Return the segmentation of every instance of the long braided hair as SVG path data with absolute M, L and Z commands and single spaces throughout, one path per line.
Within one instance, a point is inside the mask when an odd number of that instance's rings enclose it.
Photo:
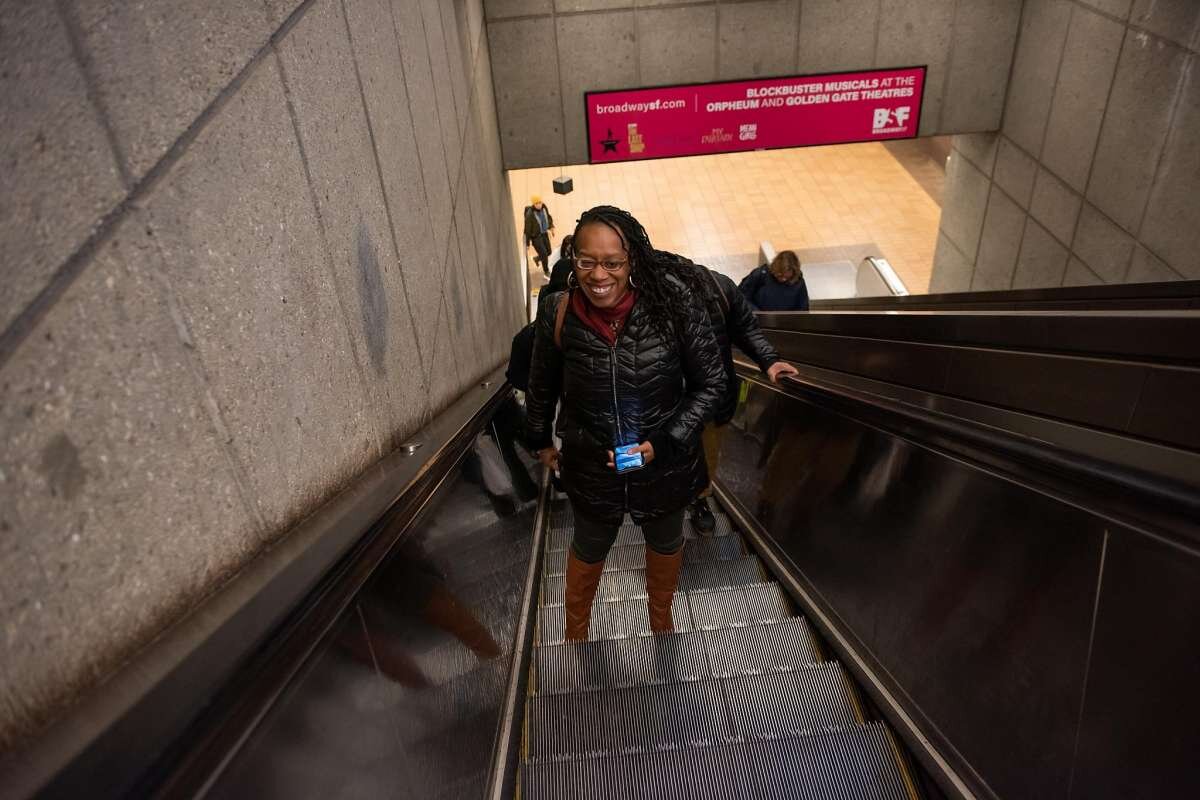
M 652 324 L 666 340 L 681 341 L 686 324 L 684 287 L 699 295 L 708 306 L 711 281 L 701 279 L 700 267 L 687 259 L 674 253 L 654 249 L 644 228 L 629 212 L 613 206 L 601 205 L 587 210 L 580 216 L 572 236 L 572 242 L 578 241 L 579 233 L 584 226 L 597 223 L 603 224 L 614 230 L 621 238 L 628 252 L 631 266 L 630 280 L 646 303 Z M 570 253 L 564 255 L 573 259 L 575 255 L 573 246 Z

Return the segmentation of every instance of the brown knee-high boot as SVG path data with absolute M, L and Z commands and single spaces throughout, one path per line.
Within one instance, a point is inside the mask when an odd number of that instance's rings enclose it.
M 672 615 L 672 600 L 677 587 L 679 574 L 682 562 L 682 547 L 674 553 L 669 555 L 660 554 L 647 546 L 645 558 L 646 562 L 646 584 L 648 599 L 648 612 L 651 631 L 656 634 L 674 631 Z
M 565 586 L 565 638 L 569 641 L 582 641 L 587 639 L 592 605 L 604 567 L 604 561 L 590 563 L 580 560 L 572 551 L 568 551 Z

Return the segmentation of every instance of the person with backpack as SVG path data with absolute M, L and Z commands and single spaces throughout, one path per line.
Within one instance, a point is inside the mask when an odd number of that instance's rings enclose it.
M 754 309 L 761 311 L 807 311 L 809 307 L 809 296 L 798 256 L 792 250 L 782 250 L 769 263 L 762 265 L 747 275 L 739 285 L 739 289 Z
M 524 236 L 526 249 L 532 245 L 536 253 L 535 260 L 547 277 L 549 276 L 549 257 L 551 253 L 551 238 L 554 232 L 554 222 L 548 208 L 538 195 L 532 195 L 531 204 L 524 209 Z
M 646 539 L 646 582 L 650 628 L 655 634 L 673 631 L 671 609 L 682 560 L 684 510 L 709 483 L 700 443 L 700 433 L 726 391 L 727 380 L 718 345 L 702 301 L 693 294 L 694 270 L 653 247 L 641 224 L 626 211 L 600 205 L 583 213 L 574 231 L 569 289 L 548 297 L 537 318 L 527 397 L 527 443 L 545 466 L 557 470 L 574 513 L 575 527 L 567 562 L 565 589 L 565 637 L 573 642 L 587 638 L 591 608 L 608 552 L 627 512 L 641 527 Z M 561 452 L 553 445 L 556 405 L 562 400 L 557 429 L 562 442 Z
M 753 310 L 738 287 L 727 276 L 699 265 L 694 265 L 698 278 L 706 284 L 704 294 L 711 324 L 717 339 L 727 380 L 725 392 L 715 410 L 713 419 L 705 425 L 702 441 L 710 482 L 689 508 L 692 527 L 701 535 L 712 535 L 717 522 L 707 502 L 713 491 L 711 480 L 716 474 L 720 457 L 723 428 L 732 418 L 736 409 L 740 383 L 735 370 L 732 351 L 732 344 L 755 362 L 772 383 L 777 383 L 782 376 L 799 374 L 796 368 L 784 361 L 762 333 Z

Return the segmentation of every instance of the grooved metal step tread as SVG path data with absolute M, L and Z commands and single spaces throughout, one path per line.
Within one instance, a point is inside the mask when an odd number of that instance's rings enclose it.
M 686 539 L 683 559 L 685 564 L 731 560 L 741 558 L 747 555 L 738 536 L 729 536 L 709 539 Z M 611 549 L 605 562 L 605 572 L 645 568 L 645 545 L 615 546 Z M 565 575 L 567 549 L 547 553 L 544 561 L 543 574 L 547 577 L 559 577 Z
M 694 626 L 698 628 L 718 628 L 751 624 L 785 618 L 792 615 L 789 603 L 777 583 L 759 583 L 734 588 L 711 591 L 689 593 L 689 605 L 692 611 Z
M 786 619 L 794 616 L 789 603 L 777 583 L 756 583 L 730 589 L 677 592 L 673 600 L 673 619 L 676 631 L 684 631 L 696 628 L 712 629 L 747 625 Z M 603 602 L 598 599 L 593 603 L 589 641 L 650 635 L 645 598 Z M 564 640 L 564 607 L 560 605 L 539 607 L 539 621 L 536 642 L 539 646 L 561 644 Z
M 650 636 L 647 602 L 644 598 L 606 602 L 593 603 L 588 639 L 593 640 L 620 639 L 631 637 Z M 559 605 L 540 608 L 537 644 L 560 644 L 564 642 L 564 607 Z M 693 628 L 686 594 L 677 592 L 673 599 L 672 614 L 675 631 L 689 631 Z
M 765 578 L 757 557 L 752 555 L 736 559 L 721 561 L 685 564 L 680 571 L 678 588 L 682 591 L 692 591 L 743 586 L 762 582 Z M 596 596 L 597 601 L 608 602 L 635 598 L 646 599 L 645 572 L 643 568 L 606 572 L 602 574 Z M 544 579 L 540 602 L 541 606 L 562 605 L 564 601 L 565 576 L 549 576 Z
M 534 761 L 600 753 L 647 752 L 670 746 L 717 744 L 730 741 L 807 733 L 861 723 L 840 663 L 813 664 L 793 671 L 718 679 L 650 685 L 563 694 L 537 695 L 528 701 L 528 760 Z
M 664 635 L 536 647 L 536 694 L 542 695 L 756 674 L 802 668 L 821 661 L 813 633 L 803 618 L 795 617 L 781 621 L 739 628 L 677 633 Z
M 555 800 L 568 797 L 583 800 L 669 800 L 674 797 L 701 800 L 734 798 L 778 800 L 905 800 L 909 797 L 884 726 L 878 723 L 867 724 L 766 741 L 737 742 L 707 747 L 691 747 L 639 753 L 524 764 L 521 770 L 521 794 L 527 800 Z

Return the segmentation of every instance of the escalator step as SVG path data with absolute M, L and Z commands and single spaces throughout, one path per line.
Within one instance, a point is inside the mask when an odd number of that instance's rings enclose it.
M 710 661 L 712 673 L 716 678 L 802 668 L 820 661 L 814 638 L 806 620 L 802 618 L 791 618 L 775 623 L 704 631 L 703 635 Z
M 568 797 L 583 800 L 667 800 L 671 798 L 767 798 L 771 800 L 907 800 L 903 782 L 881 724 L 873 723 L 803 736 L 701 747 L 523 764 L 521 770 L 522 797 L 528 800 L 556 800 Z
M 743 737 L 754 738 L 813 732 L 832 727 L 854 725 L 859 723 L 841 665 L 833 661 L 790 671 L 723 679 L 729 695 L 730 710 L 736 732 Z
M 730 740 L 732 735 L 723 689 L 717 681 L 696 681 L 601 691 L 602 732 L 609 752 L 662 749 L 665 745 L 694 745 L 715 744 Z
M 739 536 L 725 536 L 716 538 L 701 538 L 687 539 L 684 551 L 684 563 L 695 563 L 739 559 L 746 555 Z
M 597 760 L 608 761 L 610 774 L 616 777 L 610 781 L 609 798 L 644 798 L 648 800 L 667 797 L 696 798 L 700 800 L 753 797 L 753 779 L 748 770 L 740 769 L 733 757 L 734 753 L 727 745 L 697 748 L 683 748 L 653 752 L 632 754 Z
M 624 638 L 650 635 L 647 607 L 645 598 L 610 602 L 597 602 L 593 604 L 589 640 Z M 539 632 L 537 642 L 539 646 L 561 644 L 564 640 L 564 608 L 560 605 L 539 607 Z M 677 593 L 673 599 L 673 620 L 676 631 L 691 631 L 693 627 L 687 595 L 683 593 Z
M 706 592 L 695 592 L 689 598 L 689 604 L 692 609 L 694 625 L 698 628 L 719 628 L 749 624 L 751 616 L 751 612 L 744 587 Z
M 591 642 L 541 646 L 536 649 L 537 669 L 537 695 L 755 674 L 804 668 L 820 661 L 811 629 L 803 618 L 790 618 L 783 621 L 745 627 L 670 634 L 659 637 L 644 636 Z
M 658 750 L 670 745 L 703 745 L 729 741 L 732 737 L 723 688 L 719 681 L 694 681 L 688 682 L 564 694 L 537 696 L 530 699 L 529 761 L 534 761 L 598 753 Z
M 721 679 L 647 685 L 560 694 L 535 695 L 530 700 L 529 760 L 534 761 L 590 754 L 661 750 L 670 746 L 716 744 L 740 738 L 746 740 L 798 735 L 860 725 L 839 663 L 813 665 L 792 671 Z M 586 724 L 568 720 L 574 714 L 586 715 L 590 721 Z
M 752 767 L 758 782 L 757 797 L 773 800 L 793 800 L 797 798 L 819 798 L 831 800 L 859 800 L 863 798 L 878 798 L 882 800 L 906 800 L 909 796 L 882 723 L 869 723 L 860 727 L 814 735 L 754 742 L 745 744 L 746 760 Z
M 536 650 L 538 695 L 702 679 L 711 677 L 705 640 L 699 632 L 687 632 L 656 636 L 651 636 L 541 647 Z
M 783 619 L 795 616 L 790 603 L 777 583 L 771 582 L 758 584 L 745 587 L 747 599 L 750 606 L 751 622 L 763 622 Z
M 688 565 L 681 570 L 679 584 L 680 590 L 693 591 L 701 589 L 713 589 L 748 585 L 764 581 L 764 576 L 757 557 L 752 555 L 735 560 Z
M 698 628 L 717 628 L 775 621 L 795 616 L 778 584 L 771 582 L 763 582 L 712 591 L 694 591 L 689 594 L 694 624 Z
M 530 760 L 534 760 L 567 753 L 586 754 L 592 748 L 598 751 L 603 750 L 603 743 L 596 735 L 596 728 L 601 712 L 601 695 L 597 693 L 580 693 L 576 694 L 549 695 L 527 705 L 529 729 L 526 741 Z
M 763 579 L 757 556 L 748 556 L 734 560 L 686 564 L 680 570 L 679 591 L 690 591 L 731 587 L 755 584 Z M 596 597 L 601 603 L 634 598 L 645 599 L 646 593 L 644 568 L 603 572 L 598 588 Z M 564 601 L 565 576 L 546 576 L 543 581 L 543 591 L 540 601 L 542 605 L 561 605 Z

